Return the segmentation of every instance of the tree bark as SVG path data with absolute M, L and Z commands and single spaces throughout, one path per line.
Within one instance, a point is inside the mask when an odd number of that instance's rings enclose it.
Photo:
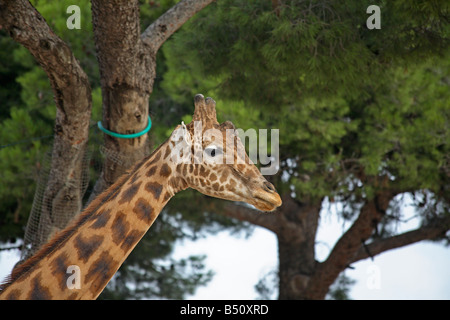
M 27 1 L 21 0 L 13 1 L 3 0 L 0 4 L 0 25 L 7 30 L 13 39 L 27 48 L 46 73 L 50 81 L 54 94 L 54 99 L 57 107 L 54 131 L 54 140 L 50 173 L 44 196 L 40 223 L 41 233 L 38 242 L 46 241 L 54 231 L 61 229 L 81 209 L 81 201 L 84 192 L 81 188 L 80 184 L 84 175 L 82 165 L 85 155 L 88 136 L 89 121 L 91 114 L 91 90 L 87 76 L 67 45 L 52 31 L 38 11 Z
M 96 48 L 101 78 L 101 84 L 103 103 L 103 126 L 109 130 L 117 133 L 126 134 L 140 132 L 147 126 L 149 97 L 151 93 L 155 76 L 156 54 L 146 49 L 140 38 L 140 25 L 138 1 L 106 1 L 92 0 L 92 17 Z M 101 176 L 97 182 L 91 199 L 111 185 L 133 164 L 146 156 L 149 152 L 147 133 L 135 139 L 120 139 L 105 134 L 104 148 L 107 154 Z
M 147 47 L 153 52 L 157 52 L 163 43 L 177 30 L 190 18 L 209 4 L 215 0 L 182 0 L 160 17 L 145 30 L 142 35 L 142 40 Z
M 309 204 L 300 203 L 289 196 L 283 196 L 283 205 L 280 209 L 280 218 L 281 226 L 280 231 L 277 235 L 278 243 L 279 275 L 279 299 L 284 300 L 303 299 L 309 280 L 315 269 L 316 264 L 315 255 L 315 240 L 321 206 L 321 201 L 313 202 Z

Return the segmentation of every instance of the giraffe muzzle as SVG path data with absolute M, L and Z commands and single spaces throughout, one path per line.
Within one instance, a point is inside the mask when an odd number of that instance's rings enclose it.
M 274 186 L 266 180 L 261 184 L 261 187 L 257 187 L 252 190 L 254 201 L 252 204 L 258 209 L 264 211 L 273 211 L 282 204 L 282 201 Z

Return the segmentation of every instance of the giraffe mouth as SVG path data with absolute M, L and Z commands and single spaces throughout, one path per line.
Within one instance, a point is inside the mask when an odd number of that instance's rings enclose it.
M 258 209 L 264 211 L 269 211 L 267 212 L 273 211 L 282 204 L 282 201 L 278 193 L 274 191 L 270 192 L 269 192 L 262 190 L 257 190 L 253 195 L 254 200 L 252 204 L 253 205 Z

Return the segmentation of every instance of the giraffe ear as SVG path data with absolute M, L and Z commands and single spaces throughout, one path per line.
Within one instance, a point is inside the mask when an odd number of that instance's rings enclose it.
M 190 146 L 192 143 L 191 135 L 189 130 L 182 120 L 181 125 L 178 125 L 172 134 L 171 139 L 173 141 L 178 144 L 178 143 L 182 142 Z

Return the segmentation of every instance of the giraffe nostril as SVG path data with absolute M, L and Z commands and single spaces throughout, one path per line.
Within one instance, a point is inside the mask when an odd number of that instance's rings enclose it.
M 275 187 L 270 182 L 266 181 L 264 182 L 264 186 L 266 190 L 266 191 L 271 192 L 275 192 Z

